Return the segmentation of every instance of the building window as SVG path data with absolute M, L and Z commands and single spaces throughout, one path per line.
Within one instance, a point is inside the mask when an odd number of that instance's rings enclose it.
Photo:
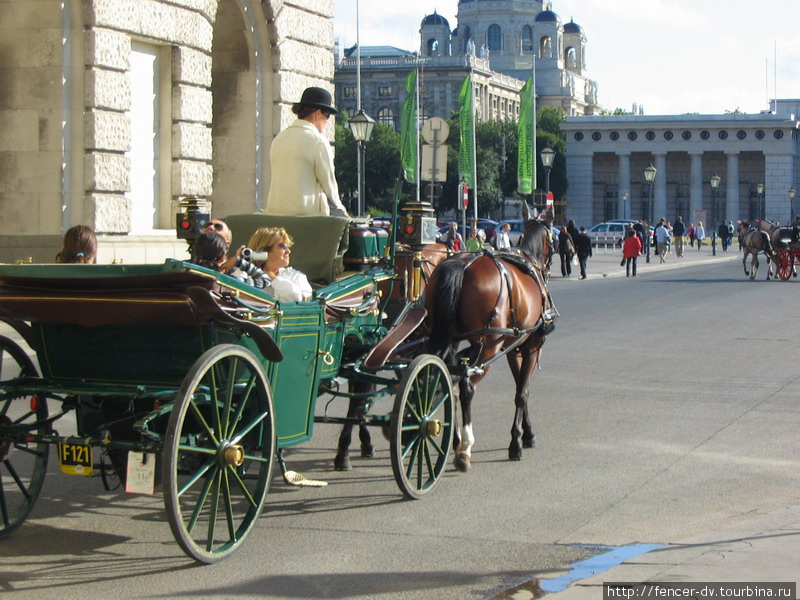
M 738 130 L 736 135 L 739 140 L 743 140 L 746 139 L 747 135 L 746 131 L 742 130 Z
M 392 95 L 392 86 L 378 86 L 378 96 L 381 97 L 391 97 Z
M 577 68 L 577 53 L 575 47 L 567 47 L 565 54 L 565 64 L 567 69 L 573 69 Z
M 548 59 L 552 58 L 552 41 L 550 36 L 544 36 L 540 39 L 539 48 L 539 59 Z
M 693 134 L 689 131 L 687 130 L 682 132 L 682 138 L 687 141 L 691 139 L 692 135 Z
M 595 141 L 600 141 L 602 137 L 602 134 L 599 132 L 593 132 L 592 135 L 592 139 Z
M 718 135 L 719 139 L 724 140 L 728 138 L 728 132 L 723 130 L 721 131 L 719 131 Z
M 463 50 L 465 54 L 469 54 L 470 52 L 471 31 L 469 27 L 465 27 L 464 34 L 464 45 Z
M 609 136 L 612 141 L 617 141 L 619 138 L 619 133 L 616 131 L 614 131 L 610 133 L 610 136 Z
M 502 50 L 502 36 L 500 27 L 496 24 L 492 24 L 488 30 L 488 49 L 491 51 L 498 51 Z
M 774 133 L 774 137 L 779 140 L 783 138 L 784 134 L 785 133 L 781 130 L 775 130 Z
M 343 93 L 345 98 L 352 98 L 356 96 L 356 87 L 344 87 Z
M 429 39 L 427 45 L 427 56 L 437 56 L 439 48 L 439 44 L 438 40 L 434 39 Z
M 636 140 L 638 136 L 637 132 L 633 131 L 629 131 L 631 132 L 628 132 L 627 136 L 630 141 L 634 141 Z
M 529 54 L 533 52 L 533 33 L 532 29 L 529 25 L 525 25 L 522 29 L 521 38 L 521 50 L 523 54 Z
M 672 131 L 665 131 L 663 135 L 664 139 L 668 141 L 673 139 L 673 135 L 674 135 Z
M 765 135 L 765 132 L 762 130 L 757 130 L 755 133 L 755 137 L 759 140 L 760 140 L 764 139 Z
M 581 132 L 576 132 L 574 135 L 574 139 L 577 141 L 582 141 L 584 138 L 584 134 Z
M 646 139 L 649 141 L 650 141 L 654 140 L 656 135 L 655 132 L 651 131 L 648 131 L 645 135 Z
M 385 125 L 394 129 L 395 127 L 395 121 L 393 111 L 389 108 L 381 108 L 378 113 L 377 122 L 383 125 Z
M 704 131 L 701 131 L 700 136 L 702 140 L 708 140 L 710 136 L 710 132 L 706 130 L 702 130 Z

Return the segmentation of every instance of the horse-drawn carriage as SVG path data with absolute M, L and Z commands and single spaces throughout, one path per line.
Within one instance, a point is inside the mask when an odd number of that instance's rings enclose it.
M 25 349 L 9 337 L 0 337 L 0 539 L 24 522 L 41 492 L 51 445 L 56 445 L 62 472 L 121 477 L 128 491 L 152 493 L 160 482 L 170 529 L 183 551 L 198 562 L 214 563 L 236 551 L 256 523 L 267 495 L 275 463 L 282 464 L 282 450 L 310 439 L 315 422 L 381 427 L 389 438 L 394 478 L 405 496 L 416 499 L 432 491 L 444 473 L 455 433 L 454 381 L 484 371 L 484 363 L 462 356 L 458 367 L 447 367 L 440 357 L 424 353 L 418 329 L 427 311 L 416 302 L 406 300 L 387 317 L 389 294 L 382 291 L 398 278 L 391 261 L 320 287 L 309 302 L 278 303 L 269 293 L 186 261 L 168 260 L 162 265 L 0 265 L 0 316 L 37 355 L 38 368 Z M 321 392 L 349 399 L 352 406 L 346 417 L 316 416 L 315 404 Z M 521 335 L 517 322 L 476 332 L 476 337 Z M 371 410 L 378 399 L 394 396 L 391 411 L 375 414 Z M 531 317 L 538 324 L 521 333 L 527 338 L 542 325 L 544 309 Z M 507 351 L 519 352 L 520 340 Z

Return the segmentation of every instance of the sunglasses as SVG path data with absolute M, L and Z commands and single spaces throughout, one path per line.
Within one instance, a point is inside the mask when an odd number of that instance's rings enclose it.
M 332 115 L 332 113 L 324 110 L 321 110 L 321 113 L 324 115 L 326 119 L 330 119 L 330 118 Z
M 224 228 L 224 224 L 219 222 L 215 222 L 213 223 L 207 223 L 205 227 L 205 229 L 213 229 L 218 232 L 222 232 Z

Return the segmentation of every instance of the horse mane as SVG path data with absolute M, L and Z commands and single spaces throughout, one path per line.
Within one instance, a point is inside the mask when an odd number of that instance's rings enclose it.
M 541 221 L 534 219 L 526 222 L 524 226 L 523 233 L 520 240 L 520 248 L 540 266 L 545 265 L 547 260 L 550 248 L 550 242 L 546 225 Z

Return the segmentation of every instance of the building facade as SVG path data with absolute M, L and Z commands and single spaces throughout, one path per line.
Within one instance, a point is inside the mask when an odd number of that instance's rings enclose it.
M 333 88 L 333 0 L 303 0 L 292 4 L 271 0 L 0 0 L 0 29 L 5 58 L 0 89 L 0 215 L 13 226 L 0 236 L 0 261 L 52 262 L 65 230 L 76 224 L 87 224 L 99 232 L 99 262 L 159 262 L 168 257 L 186 257 L 186 244 L 175 238 L 173 201 L 189 196 L 211 199 L 215 216 L 256 211 L 263 207 L 270 181 L 268 151 L 272 138 L 292 121 L 291 105 L 309 84 Z
M 458 91 L 468 73 L 474 73 L 476 116 L 480 121 L 516 119 L 519 113 L 519 92 L 527 79 L 531 77 L 535 58 L 538 105 L 561 108 L 568 115 L 590 115 L 599 112 L 596 83 L 586 77 L 586 36 L 579 26 L 571 22 L 564 25 L 547 3 L 530 0 L 498 0 L 488 1 L 461 0 L 458 10 L 458 27 L 452 31 L 447 20 L 436 13 L 424 17 L 420 26 L 420 46 L 417 52 L 384 46 L 362 47 L 360 52 L 361 104 L 365 112 L 379 122 L 399 129 L 400 110 L 407 96 L 404 79 L 419 63 L 421 71 L 421 112 L 423 117 L 438 116 L 446 119 L 460 109 Z M 358 111 L 357 51 L 355 46 L 337 54 L 335 81 L 337 107 L 350 116 Z
M 612 218 L 657 219 L 664 217 L 671 222 L 680 214 L 687 222 L 702 220 L 712 225 L 722 220 L 765 218 L 786 223 L 799 211 L 790 199 L 789 190 L 800 188 L 800 148 L 798 140 L 798 100 L 780 100 L 773 103 L 773 111 L 757 114 L 568 117 L 562 127 L 567 140 L 568 216 L 580 224 L 589 225 Z M 651 191 L 643 172 L 651 164 L 657 169 Z M 710 181 L 715 174 L 720 178 L 719 189 L 713 190 Z

